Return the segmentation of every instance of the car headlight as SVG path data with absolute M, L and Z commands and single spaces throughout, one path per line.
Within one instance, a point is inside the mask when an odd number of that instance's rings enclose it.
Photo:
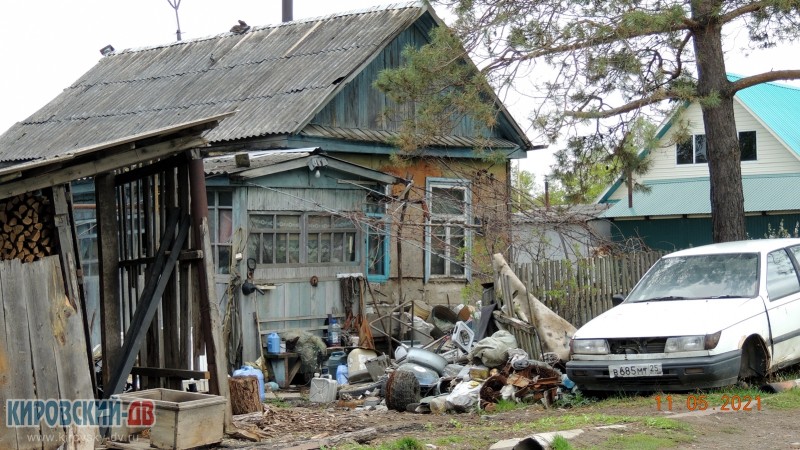
M 596 355 L 609 353 L 609 349 L 607 341 L 604 339 L 574 339 L 571 341 L 572 351 L 573 354 L 591 354 Z
M 666 340 L 665 347 L 665 353 L 694 351 L 703 350 L 710 350 L 716 347 L 721 335 L 721 331 L 716 333 L 707 335 L 685 336 L 671 337 Z

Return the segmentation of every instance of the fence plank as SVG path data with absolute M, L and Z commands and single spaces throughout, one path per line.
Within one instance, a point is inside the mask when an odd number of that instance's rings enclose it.
M 575 326 L 579 327 L 612 307 L 611 298 L 613 294 L 626 295 L 644 274 L 664 253 L 660 252 L 642 252 L 633 254 L 587 258 L 576 261 L 543 261 L 521 264 L 510 264 L 512 268 L 531 294 L 560 316 Z M 503 279 L 500 284 L 505 284 Z

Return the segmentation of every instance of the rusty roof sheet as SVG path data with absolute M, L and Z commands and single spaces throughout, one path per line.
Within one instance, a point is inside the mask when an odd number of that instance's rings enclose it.
M 32 160 L 153 129 L 236 110 L 237 114 L 205 136 L 210 142 L 227 141 L 257 136 L 298 132 L 333 94 L 342 81 L 356 74 L 358 69 L 394 37 L 430 9 L 425 2 L 410 2 L 383 6 L 318 18 L 253 28 L 244 34 L 231 33 L 145 48 L 120 51 L 102 58 L 95 66 L 48 104 L 27 119 L 14 125 L 0 137 L 0 161 Z

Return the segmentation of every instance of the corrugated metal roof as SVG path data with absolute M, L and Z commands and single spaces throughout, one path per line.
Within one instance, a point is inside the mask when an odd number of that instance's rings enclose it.
M 332 138 L 346 140 L 387 144 L 391 144 L 393 138 L 397 137 L 400 133 L 391 131 L 354 128 L 328 127 L 315 124 L 309 124 L 302 130 L 301 134 L 306 136 L 315 137 Z M 518 148 L 518 145 L 506 139 L 491 137 L 492 138 L 477 138 L 465 136 L 444 136 L 435 139 L 432 145 L 443 147 L 470 147 L 483 146 L 495 149 L 513 149 Z
M 16 124 L 0 137 L 0 161 L 35 159 L 152 129 L 235 110 L 239 112 L 206 136 L 212 142 L 240 139 L 256 136 L 297 132 L 339 85 L 384 45 L 429 9 L 425 2 L 411 2 L 372 8 L 313 19 L 255 28 L 243 34 L 225 33 L 220 35 L 147 48 L 121 51 L 103 58 L 95 66 L 48 104 L 26 120 Z
M 764 122 L 765 126 L 772 130 L 791 150 L 800 156 L 800 128 L 798 124 L 800 120 L 800 89 L 787 85 L 775 83 L 762 83 L 737 92 L 736 97 L 759 118 Z M 727 76 L 732 81 L 736 81 L 742 77 L 732 75 Z
M 711 214 L 709 178 L 666 180 L 647 182 L 646 186 L 650 187 L 650 192 L 633 192 L 633 208 L 628 208 L 627 199 L 622 199 L 601 216 L 608 218 L 614 218 L 695 214 Z M 797 188 L 800 184 L 800 174 L 743 176 L 744 208 L 746 212 L 760 212 L 800 210 L 800 196 L 796 195 Z

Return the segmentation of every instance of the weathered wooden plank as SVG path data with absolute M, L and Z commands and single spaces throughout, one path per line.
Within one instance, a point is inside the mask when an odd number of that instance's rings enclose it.
M 31 345 L 31 356 L 37 399 L 64 399 L 61 395 L 56 363 L 58 347 L 55 339 L 67 339 L 65 331 L 52 322 L 64 306 L 57 304 L 64 299 L 50 292 L 49 285 L 55 280 L 59 280 L 61 275 L 59 266 L 51 264 L 55 257 L 48 257 L 42 260 L 22 265 L 22 280 L 37 280 L 33 283 L 26 283 L 20 286 L 19 298 L 27 304 L 27 319 Z M 57 446 L 64 439 L 65 431 L 63 427 L 49 427 L 43 422 L 40 427 L 45 448 L 51 445 Z M 86 356 L 76 353 L 73 357 L 83 360 Z
M 22 263 L 18 260 L 0 262 L 0 278 L 3 282 L 1 287 L 4 301 L 3 305 L 6 325 L 6 344 L 8 348 L 9 368 L 11 392 L 8 398 L 15 399 L 36 399 L 37 395 L 34 387 L 36 380 L 33 370 L 27 309 L 29 304 L 29 300 L 26 285 L 30 282 L 23 277 Z M 42 448 L 41 442 L 33 442 L 28 438 L 33 434 L 41 434 L 40 427 L 32 428 L 24 428 L 20 427 L 9 431 L 16 434 L 16 445 L 10 448 L 27 449 Z
M 15 302 L 16 296 L 4 297 L 4 291 L 1 287 L 5 285 L 7 277 L 13 277 L 13 275 L 9 275 L 7 268 L 10 264 L 6 262 L 0 262 L 0 399 L 7 399 L 20 398 L 15 391 L 15 384 L 16 380 L 13 373 L 15 360 L 11 358 L 17 356 L 12 352 L 11 336 L 7 335 L 5 313 L 5 302 Z M 8 428 L 4 426 L 0 426 L 0 448 L 7 449 L 17 448 L 17 438 L 15 429 Z M 7 411 L 4 405 L 0 405 L 0 423 L 5 424 Z
M 43 281 L 43 286 L 47 287 L 45 295 L 49 303 L 49 310 L 50 328 L 53 332 L 55 348 L 55 356 L 53 360 L 57 373 L 60 398 L 69 400 L 94 398 L 94 389 L 91 379 L 94 375 L 93 367 L 89 366 L 86 357 L 86 338 L 84 333 L 83 316 L 67 299 L 64 282 L 59 275 L 62 271 L 59 259 L 54 256 L 41 260 L 50 267 L 45 270 L 51 275 Z M 81 436 L 85 439 L 75 444 L 76 449 L 92 449 L 96 441 L 86 436 L 98 436 L 99 429 L 95 426 L 73 426 L 67 432 L 77 436 Z
M 122 330 L 119 295 L 119 268 L 118 264 L 119 256 L 117 211 L 116 204 L 116 192 L 114 188 L 114 176 L 110 174 L 102 174 L 95 177 L 96 218 L 98 227 L 97 242 L 99 260 L 100 304 L 100 312 L 103 373 L 103 385 L 107 385 L 112 370 L 118 365 L 121 349 L 121 339 L 120 334 Z

